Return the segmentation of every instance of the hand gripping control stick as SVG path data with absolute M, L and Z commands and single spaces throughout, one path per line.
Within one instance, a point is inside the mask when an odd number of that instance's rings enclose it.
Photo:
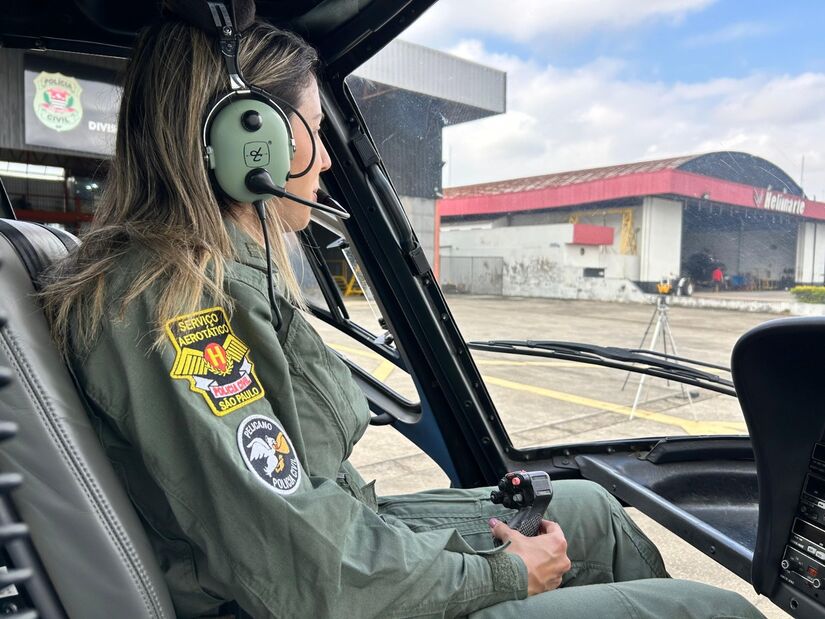
M 526 536 L 536 536 L 540 530 L 541 521 L 553 496 L 553 490 L 549 475 L 543 471 L 525 471 L 509 472 L 501 479 L 498 485 L 498 489 L 491 492 L 490 500 L 494 503 L 519 511 L 507 522 L 510 527 Z M 501 545 L 501 540 L 495 539 L 495 546 Z

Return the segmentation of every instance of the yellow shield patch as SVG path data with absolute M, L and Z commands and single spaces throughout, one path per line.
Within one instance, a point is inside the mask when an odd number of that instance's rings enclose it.
M 216 307 L 194 313 L 176 317 L 166 323 L 166 331 L 176 351 L 176 356 L 169 374 L 173 379 L 184 379 L 189 381 L 191 391 L 201 394 L 215 415 L 223 416 L 263 397 L 264 390 L 255 373 L 246 344 L 234 335 L 223 308 Z

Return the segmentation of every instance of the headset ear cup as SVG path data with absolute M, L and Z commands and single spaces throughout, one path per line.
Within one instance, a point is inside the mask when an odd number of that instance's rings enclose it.
M 206 153 L 209 158 L 209 165 L 216 183 L 222 192 L 236 202 L 250 202 L 261 199 L 268 199 L 274 196 L 252 193 L 245 185 L 245 177 L 251 169 L 264 168 L 280 187 L 284 186 L 288 177 L 294 152 L 294 142 L 288 118 L 273 101 L 248 91 L 244 93 L 232 93 L 221 99 L 208 115 L 204 132 Z

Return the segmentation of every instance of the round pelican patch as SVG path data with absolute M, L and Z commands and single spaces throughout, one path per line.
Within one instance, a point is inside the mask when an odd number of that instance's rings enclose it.
M 252 415 L 245 418 L 238 427 L 237 436 L 238 446 L 247 468 L 254 473 L 271 489 L 279 494 L 287 495 L 297 491 L 301 476 L 301 469 L 292 444 L 286 433 L 274 419 L 261 415 Z

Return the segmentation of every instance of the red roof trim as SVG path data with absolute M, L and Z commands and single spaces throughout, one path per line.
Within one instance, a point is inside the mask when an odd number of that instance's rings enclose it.
M 639 173 L 657 172 L 664 169 L 676 169 L 685 164 L 704 155 L 691 155 L 673 158 L 616 165 L 590 169 L 561 172 L 544 175 L 510 179 L 478 184 L 446 188 L 444 192 L 446 198 L 473 197 L 481 195 L 491 195 L 509 193 L 516 191 L 524 192 L 581 183 L 598 180 L 626 176 Z
M 754 193 L 763 190 L 750 186 L 674 169 L 666 169 L 653 172 L 645 172 L 529 191 L 516 191 L 509 193 L 448 198 L 443 198 L 438 201 L 441 216 L 487 215 L 566 207 L 625 198 L 659 195 L 674 195 L 763 210 Z M 806 199 L 802 217 L 825 220 L 825 203 Z

